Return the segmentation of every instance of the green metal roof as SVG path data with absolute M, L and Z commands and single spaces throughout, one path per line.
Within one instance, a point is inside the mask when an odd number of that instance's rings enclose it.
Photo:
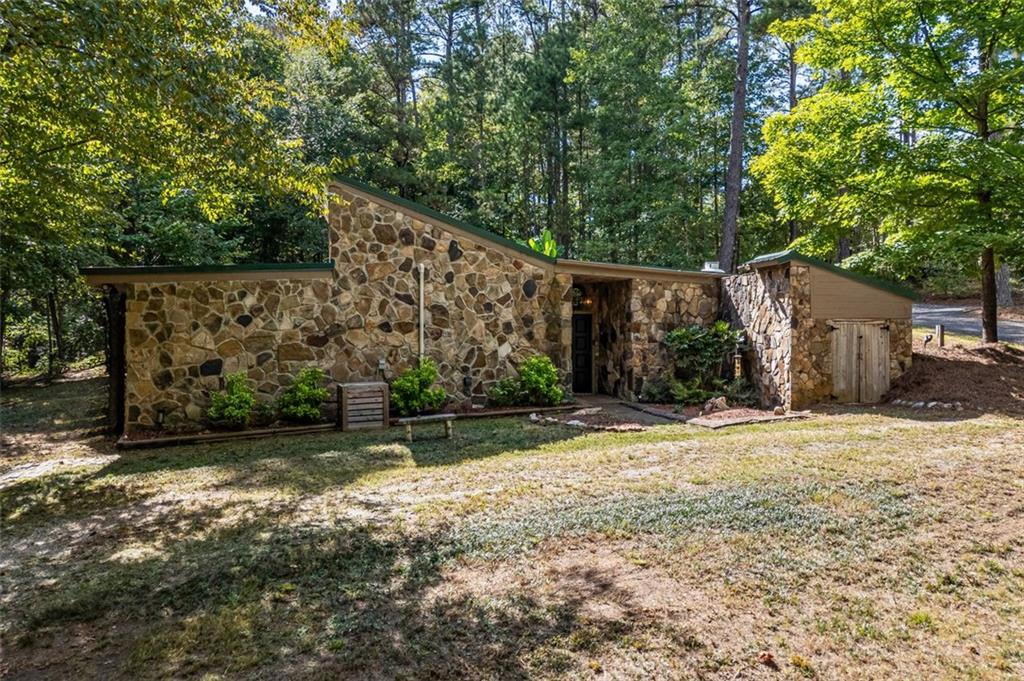
M 761 267 L 775 265 L 795 261 L 821 268 L 860 283 L 877 288 L 916 301 L 920 297 L 916 292 L 909 288 L 896 283 L 851 271 L 813 257 L 804 255 L 791 249 L 772 253 L 761 255 L 745 263 L 746 266 L 755 267 Z
M 104 266 L 79 268 L 81 275 L 115 275 L 160 274 L 212 273 L 246 272 L 267 271 L 329 271 L 334 268 L 334 260 L 324 262 L 308 263 L 270 263 L 195 265 L 185 266 L 168 265 L 152 266 Z
M 538 260 L 550 265 L 555 263 L 556 259 L 533 250 L 527 246 L 480 227 L 465 222 L 437 211 L 426 206 L 390 193 L 355 179 L 343 176 L 335 176 L 334 180 L 338 182 L 428 217 L 450 225 L 484 239 L 518 251 L 525 256 Z

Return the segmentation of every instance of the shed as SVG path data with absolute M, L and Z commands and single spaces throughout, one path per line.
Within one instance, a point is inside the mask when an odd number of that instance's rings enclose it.
M 916 293 L 897 284 L 856 273 L 791 250 L 756 257 L 744 265 L 744 272 L 726 283 L 727 315 L 747 329 L 751 350 L 748 356 L 755 382 L 761 386 L 763 399 L 793 408 L 828 400 L 844 403 L 872 403 L 880 401 L 889 389 L 892 381 L 910 367 L 912 354 L 911 312 Z

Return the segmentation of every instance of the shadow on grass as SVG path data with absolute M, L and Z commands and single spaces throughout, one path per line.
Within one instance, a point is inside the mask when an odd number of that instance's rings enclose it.
M 87 672 L 73 656 L 57 656 L 49 652 L 78 623 L 85 623 L 103 652 L 86 656 L 85 664 L 106 664 L 103 659 L 117 659 L 132 676 L 161 677 L 276 669 L 283 675 L 322 676 L 441 678 L 467 675 L 509 678 L 529 678 L 531 653 L 578 627 L 584 596 L 569 594 L 556 603 L 542 603 L 524 592 L 499 605 L 465 594 L 435 593 L 445 567 L 458 557 L 457 550 L 426 537 L 391 534 L 365 526 L 279 527 L 264 518 L 244 525 L 222 528 L 203 536 L 170 544 L 162 555 L 126 563 L 101 555 L 60 574 L 54 585 L 42 590 L 13 592 L 5 608 L 18 615 L 14 632 L 18 645 L 9 647 L 12 672 L 38 661 L 37 655 L 51 655 L 50 665 L 56 674 Z M 603 631 L 609 638 L 621 634 L 613 625 Z
M 312 491 L 353 481 L 369 472 L 400 466 L 430 467 L 447 466 L 537 447 L 582 436 L 580 431 L 571 428 L 531 424 L 522 417 L 457 422 L 453 439 L 440 437 L 444 425 L 421 427 L 414 442 L 406 443 L 400 428 L 366 433 L 333 432 L 313 435 L 279 436 L 265 439 L 168 448 L 127 454 L 98 471 L 97 477 L 134 475 L 153 472 L 178 471 L 209 466 L 230 468 L 233 472 L 232 483 L 280 484 L 297 485 L 304 491 Z
M 0 490 L 0 516 L 7 531 L 34 526 L 55 519 L 70 520 L 140 502 L 182 481 L 181 475 L 190 475 L 197 479 L 183 483 L 191 487 L 237 490 L 279 489 L 292 494 L 313 494 L 350 485 L 364 477 L 391 469 L 448 466 L 529 449 L 581 436 L 580 432 L 571 428 L 534 425 L 522 418 L 484 419 L 458 424 L 454 438 L 432 437 L 431 428 L 421 428 L 422 439 L 406 444 L 399 429 L 360 434 L 335 432 L 312 435 L 281 436 L 257 440 L 165 448 L 125 454 L 93 472 L 69 472 L 17 481 Z M 437 425 L 438 433 L 443 433 L 443 426 Z
M 0 404 L 0 422 L 2 426 L 0 437 L 0 451 L 5 456 L 19 456 L 36 453 L 42 446 L 77 440 L 103 435 L 107 428 L 105 410 L 107 377 L 95 377 L 86 379 L 59 381 L 45 385 L 5 386 Z M 103 450 L 109 450 L 109 440 L 97 438 L 92 444 Z

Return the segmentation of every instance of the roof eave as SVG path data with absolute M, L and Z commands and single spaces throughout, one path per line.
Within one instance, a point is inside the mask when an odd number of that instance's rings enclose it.
M 245 281 L 279 279 L 320 279 L 330 277 L 334 267 L 334 260 L 314 263 L 265 263 L 229 265 L 169 266 L 84 267 L 79 269 L 87 284 L 95 286 L 137 283 L 164 283 L 190 281 Z
M 794 250 L 789 250 L 780 252 L 762 255 L 744 263 L 743 267 L 756 269 L 786 264 L 794 261 L 826 270 L 860 283 L 915 301 L 921 299 L 918 293 L 901 285 L 858 273 L 800 253 Z

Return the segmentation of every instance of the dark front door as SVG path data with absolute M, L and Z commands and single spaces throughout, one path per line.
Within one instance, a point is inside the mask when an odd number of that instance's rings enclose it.
M 592 338 L 593 334 L 592 315 L 588 314 L 573 314 L 572 336 L 573 392 L 578 393 L 593 393 L 593 371 Z

